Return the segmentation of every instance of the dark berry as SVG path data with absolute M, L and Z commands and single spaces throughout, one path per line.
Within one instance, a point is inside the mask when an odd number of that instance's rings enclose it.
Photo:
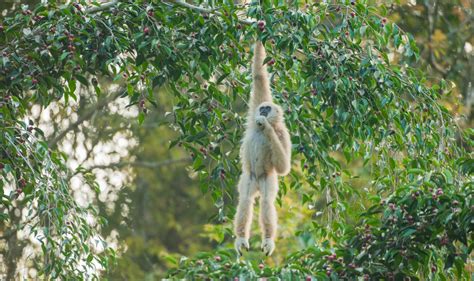
M 26 185 L 26 180 L 22 178 L 22 179 L 19 180 L 18 183 L 21 188 L 25 187 Z

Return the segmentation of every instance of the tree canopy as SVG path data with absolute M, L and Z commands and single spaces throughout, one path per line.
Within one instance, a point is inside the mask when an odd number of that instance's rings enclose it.
M 255 40 L 263 41 L 267 50 L 273 94 L 286 113 L 286 121 L 292 137 L 294 166 L 289 177 L 281 180 L 279 204 L 288 192 L 298 193 L 302 205 L 317 206 L 324 215 L 314 216 L 310 227 L 298 230 L 314 237 L 316 242 L 302 250 L 290 253 L 281 266 L 260 268 L 254 261 L 235 261 L 235 253 L 229 248 L 180 260 L 169 276 L 207 278 L 238 277 L 323 278 L 416 278 L 423 280 L 430 276 L 470 278 L 464 266 L 472 250 L 473 211 L 472 148 L 474 133 L 472 129 L 460 130 L 452 114 L 440 101 L 452 93 L 450 82 L 427 80 L 422 72 L 412 67 L 421 57 L 412 35 L 387 18 L 387 8 L 374 6 L 367 1 L 341 1 L 303 4 L 298 1 L 257 1 L 241 6 L 231 1 L 135 1 L 87 4 L 83 1 L 66 4 L 46 3 L 22 10 L 0 22 L 0 47 L 2 54 L 0 66 L 1 118 L 0 149 L 2 205 L 1 220 L 11 228 L 27 229 L 39 242 L 43 250 L 37 261 L 47 278 L 86 279 L 107 269 L 114 252 L 100 234 L 106 223 L 93 204 L 82 206 L 72 195 L 68 182 L 73 175 L 81 174 L 87 184 L 98 191 L 99 187 L 90 170 L 82 167 L 72 171 L 66 167 L 67 154 L 58 150 L 56 138 L 47 141 L 42 131 L 28 119 L 33 104 L 45 107 L 58 100 L 66 104 L 76 100 L 79 87 L 95 92 L 100 107 L 120 98 L 127 99 L 128 107 L 138 107 L 137 123 L 143 124 L 151 111 L 163 109 L 162 103 L 172 103 L 172 111 L 159 113 L 177 134 L 168 147 L 182 147 L 188 152 L 193 173 L 199 178 L 201 192 L 211 195 L 218 210 L 213 222 L 227 225 L 222 230 L 224 236 L 231 232 L 227 222 L 233 219 L 236 181 L 239 175 L 238 154 L 250 84 L 249 65 Z M 26 207 L 25 221 L 12 225 L 12 210 L 19 206 Z M 81 121 L 80 117 L 71 121 L 71 126 Z

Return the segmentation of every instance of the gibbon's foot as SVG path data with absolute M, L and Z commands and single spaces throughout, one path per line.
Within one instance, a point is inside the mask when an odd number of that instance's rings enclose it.
M 264 128 L 266 123 L 267 123 L 266 117 L 262 116 L 257 116 L 255 119 L 256 123 L 260 128 Z
M 234 244 L 236 250 L 241 257 L 242 255 L 242 251 L 244 247 L 248 252 L 249 250 L 249 243 L 247 238 L 241 237 L 237 237 Z
M 265 254 L 266 256 L 270 256 L 273 252 L 275 248 L 275 244 L 272 238 L 264 238 L 261 245 L 261 249 Z

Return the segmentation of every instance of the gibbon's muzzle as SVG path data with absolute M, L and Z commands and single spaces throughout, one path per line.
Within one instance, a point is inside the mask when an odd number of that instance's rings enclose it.
M 259 112 L 260 110 L 260 115 L 263 116 L 267 117 L 269 112 L 271 112 L 271 107 L 269 106 L 262 106 L 261 108 L 260 106 Z

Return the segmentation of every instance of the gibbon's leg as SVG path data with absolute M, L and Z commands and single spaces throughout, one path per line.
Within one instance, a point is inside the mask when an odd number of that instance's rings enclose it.
M 265 179 L 260 182 L 260 191 L 261 195 L 260 202 L 260 224 L 262 231 L 262 242 L 261 246 L 262 250 L 267 256 L 271 255 L 275 248 L 274 240 L 276 236 L 277 224 L 277 214 L 275 206 L 275 202 L 278 190 L 278 179 L 276 174 L 269 174 Z
M 239 196 L 239 200 L 236 214 L 235 218 L 234 223 L 236 238 L 234 245 L 238 253 L 242 256 L 242 246 L 248 250 L 249 250 L 249 245 L 248 241 L 250 234 L 250 229 L 252 220 L 254 203 L 257 190 L 255 181 L 251 181 L 250 174 L 245 172 L 241 175 L 238 186 Z
M 272 97 L 270 87 L 269 79 L 266 65 L 263 64 L 266 54 L 263 44 L 258 40 L 255 45 L 254 52 L 253 62 L 252 67 L 252 75 L 253 81 L 252 86 L 252 90 L 249 102 L 249 116 L 253 116 L 258 106 L 263 102 L 267 101 L 272 102 Z M 251 120 L 254 118 L 250 118 Z

